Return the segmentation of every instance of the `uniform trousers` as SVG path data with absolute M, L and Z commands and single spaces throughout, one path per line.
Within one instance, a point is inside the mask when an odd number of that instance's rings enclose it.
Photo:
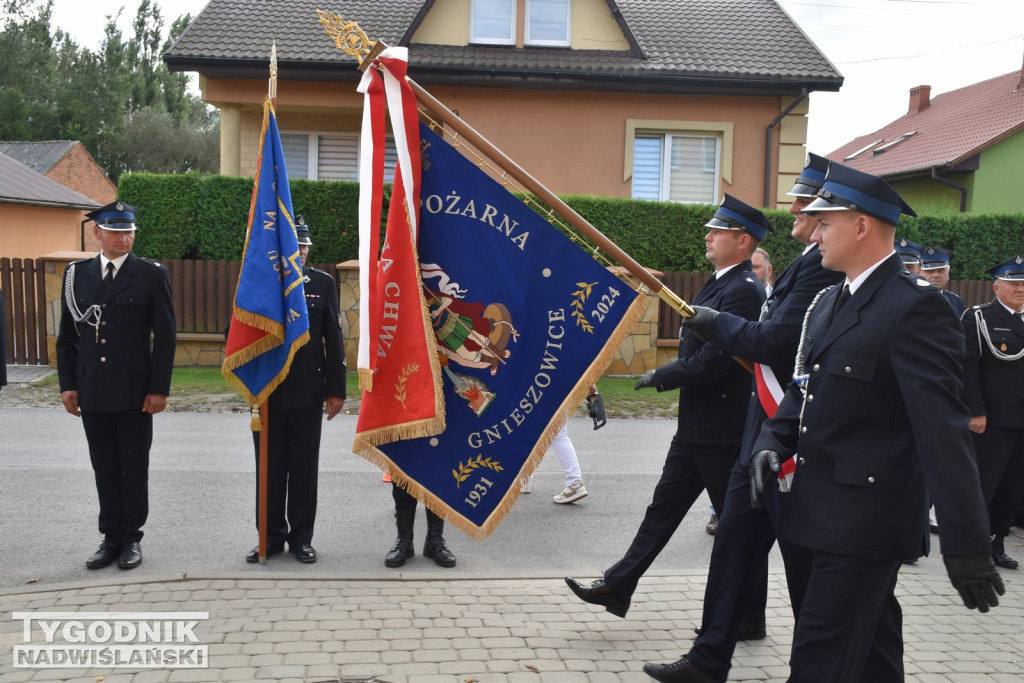
M 764 492 L 764 507 L 756 509 L 750 505 L 748 466 L 737 462 L 733 468 L 713 547 L 704 600 L 702 630 L 686 657 L 696 668 L 708 676 L 723 681 L 727 679 L 740 628 L 745 624 L 764 624 L 767 597 L 768 556 L 776 540 L 779 523 L 779 507 L 783 495 L 774 483 L 769 483 Z M 798 616 L 809 577 L 812 555 L 809 549 L 779 540 L 784 562 L 793 614 Z
M 900 683 L 904 682 L 902 625 L 902 611 L 894 593 L 901 561 L 869 559 L 813 550 L 811 573 L 798 621 L 795 625 L 791 655 L 789 683 Z
M 682 440 L 677 433 L 673 438 L 662 473 L 642 522 L 625 556 L 603 573 L 606 584 L 621 595 L 632 596 L 640 579 L 670 539 L 686 514 L 705 488 L 716 510 L 723 509 L 730 472 L 738 454 L 738 446 L 716 446 L 700 445 Z
M 323 412 L 322 404 L 293 409 L 271 409 L 269 417 L 267 495 L 267 548 L 281 547 L 287 539 L 290 549 L 311 543 L 317 507 L 318 468 Z M 259 432 L 253 432 L 255 446 L 257 482 L 259 477 Z M 257 529 L 259 516 L 259 497 L 257 488 Z
M 990 533 L 994 535 L 993 552 L 1004 552 L 1004 539 L 1009 533 L 1011 523 L 1024 495 L 1024 430 L 990 425 L 980 434 L 972 433 L 982 491 L 989 514 Z
M 148 479 L 149 453 L 152 441 L 152 415 L 141 411 L 141 405 L 139 410 L 115 411 L 82 411 L 82 421 L 86 436 L 100 504 L 99 529 L 109 543 L 120 545 L 140 541 L 144 535 L 141 529 L 148 516 Z

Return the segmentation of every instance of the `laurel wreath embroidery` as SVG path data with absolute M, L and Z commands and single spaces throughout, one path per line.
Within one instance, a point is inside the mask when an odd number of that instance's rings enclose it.
M 499 461 L 492 461 L 492 458 L 483 459 L 482 455 L 478 455 L 475 460 L 471 456 L 464 466 L 460 460 L 458 470 L 452 470 L 453 475 L 457 481 L 457 488 L 469 477 L 474 470 L 482 467 L 498 472 L 503 470 Z
M 402 404 L 403 409 L 407 409 L 405 402 L 407 397 L 406 384 L 408 377 L 419 370 L 419 365 L 416 363 L 411 363 L 401 370 L 398 381 L 395 385 L 396 394 L 393 396 Z
M 593 327 L 587 320 L 583 310 L 584 304 L 591 293 L 592 287 L 598 283 L 577 282 L 576 285 L 580 288 L 572 293 L 573 299 L 571 316 L 576 320 L 576 324 L 582 328 L 585 332 L 593 333 Z

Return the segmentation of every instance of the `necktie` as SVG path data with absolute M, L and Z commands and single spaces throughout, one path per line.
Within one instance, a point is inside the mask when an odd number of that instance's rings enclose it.
M 113 262 L 108 262 L 106 268 L 106 274 L 103 279 L 104 289 L 108 290 L 112 284 L 115 268 Z
M 837 315 L 843 306 L 851 296 L 849 285 L 844 285 L 843 289 L 836 301 L 833 311 L 833 318 Z

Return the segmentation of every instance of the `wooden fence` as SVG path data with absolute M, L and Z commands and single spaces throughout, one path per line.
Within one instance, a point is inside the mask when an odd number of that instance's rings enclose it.
M 3 293 L 5 332 L 6 364 L 48 365 L 46 298 L 43 259 L 13 259 L 0 257 L 0 289 Z M 240 269 L 240 261 L 209 261 L 173 260 L 162 262 L 170 272 L 172 295 L 179 333 L 199 333 L 222 334 L 230 322 L 234 293 Z M 336 264 L 331 263 L 311 264 L 328 273 L 337 280 Z
M 5 258 L 0 258 L 0 289 L 3 293 L 5 342 L 6 353 L 5 364 L 48 365 L 47 335 L 45 309 L 45 283 L 42 259 Z

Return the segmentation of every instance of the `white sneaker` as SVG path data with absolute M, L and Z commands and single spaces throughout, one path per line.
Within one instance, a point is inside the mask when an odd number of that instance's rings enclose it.
M 527 494 L 531 493 L 532 487 L 531 488 L 532 478 L 530 480 L 522 481 L 520 490 L 522 494 Z
M 580 482 L 574 486 L 566 486 L 562 492 L 552 498 L 556 504 L 565 504 L 572 503 L 589 495 L 582 482 Z

